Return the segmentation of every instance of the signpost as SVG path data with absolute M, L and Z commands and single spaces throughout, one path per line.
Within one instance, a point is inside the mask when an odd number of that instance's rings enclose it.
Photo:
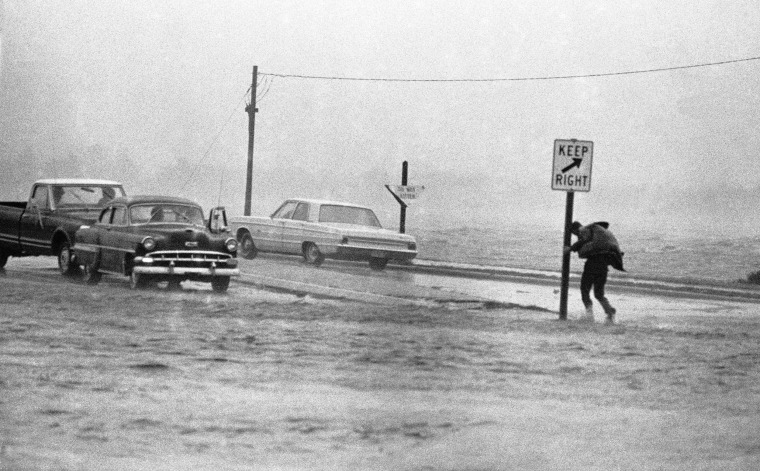
M 567 320 L 567 304 L 569 280 L 570 253 L 564 253 L 564 247 L 570 246 L 571 236 L 571 228 L 573 216 L 574 192 L 578 191 L 589 192 L 591 187 L 591 173 L 593 154 L 593 141 L 581 141 L 574 139 L 567 140 L 557 139 L 554 143 L 554 156 L 551 189 L 567 192 L 566 203 L 561 283 L 559 319 Z
M 552 189 L 572 192 L 577 191 L 581 191 L 586 192 L 590 191 L 591 181 L 591 173 L 593 153 L 593 142 L 589 141 L 567 140 L 558 140 L 554 140 L 554 156 L 552 180 Z
M 408 166 L 408 162 L 404 161 L 402 165 L 402 181 L 401 185 L 385 185 L 385 186 L 401 206 L 400 213 L 400 220 L 399 229 L 400 233 L 405 233 L 406 207 L 413 201 L 417 199 L 425 188 L 424 186 L 407 186 Z
M 386 188 L 396 197 L 402 201 L 405 206 L 408 206 L 420 197 L 425 188 L 424 186 L 420 185 L 411 186 L 407 185 L 386 185 Z

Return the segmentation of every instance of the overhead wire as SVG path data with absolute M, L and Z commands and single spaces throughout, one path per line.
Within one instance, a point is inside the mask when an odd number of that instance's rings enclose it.
M 240 103 L 245 101 L 251 89 L 250 85 L 239 102 L 238 101 L 228 117 L 217 133 L 200 159 L 193 165 L 193 169 L 181 187 L 186 188 L 196 171 L 205 161 L 208 157 L 211 150 L 230 121 L 235 112 L 239 110 Z
M 745 58 L 685 65 L 612 72 L 566 75 L 500 78 L 490 78 L 432 79 L 375 78 L 351 77 L 291 74 L 261 72 L 261 74 L 273 77 L 300 79 L 329 80 L 356 81 L 387 82 L 493 82 L 520 81 L 539 81 L 603 77 L 653 73 L 696 68 L 707 67 L 760 60 L 760 56 Z
M 258 89 L 255 98 L 259 103 L 267 95 L 271 87 L 274 77 L 296 79 L 351 81 L 382 82 L 453 83 L 472 82 L 497 82 L 520 81 L 541 81 L 618 76 L 664 72 L 678 70 L 708 67 L 760 60 L 760 56 L 684 65 L 632 70 L 624 71 L 566 75 L 496 78 L 430 79 L 375 78 L 290 74 L 267 72 L 258 72 L 261 77 L 260 92 Z M 198 162 L 193 166 L 193 170 L 182 186 L 186 187 L 201 164 L 205 162 L 216 142 L 238 108 L 238 102 Z M 245 101 L 252 89 L 250 85 L 240 101 Z
M 258 84 L 257 87 L 257 102 L 261 102 L 268 93 L 270 89 L 271 85 L 274 80 L 272 76 L 265 75 L 262 79 L 262 91 L 258 93 Z

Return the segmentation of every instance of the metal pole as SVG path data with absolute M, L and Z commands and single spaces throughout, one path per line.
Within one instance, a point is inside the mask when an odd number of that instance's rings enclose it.
M 253 158 L 254 141 L 255 119 L 255 114 L 258 110 L 256 107 L 257 83 L 258 67 L 254 65 L 252 74 L 251 97 L 251 102 L 245 109 L 249 116 L 248 156 L 246 180 L 246 189 L 244 215 L 250 216 L 251 212 L 252 188 Z
M 406 209 L 406 205 L 402 203 L 400 211 L 400 233 L 405 233 Z M 404 161 L 402 165 L 402 175 L 401 186 L 407 186 L 408 166 L 408 162 Z
M 560 306 L 559 311 L 559 320 L 567 320 L 567 307 L 569 283 L 570 252 L 564 253 L 564 247 L 570 246 L 571 238 L 571 229 L 573 214 L 574 192 L 569 190 L 567 193 L 565 219 L 565 223 L 563 245 L 563 254 L 561 280 Z

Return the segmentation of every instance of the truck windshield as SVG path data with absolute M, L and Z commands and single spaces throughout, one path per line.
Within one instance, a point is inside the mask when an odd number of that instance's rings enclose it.
M 204 220 L 201 208 L 195 206 L 176 204 L 162 204 L 141 204 L 130 207 L 130 219 L 132 224 L 147 224 L 151 223 L 162 224 L 168 223 L 191 224 L 200 226 L 204 226 Z
M 54 185 L 52 189 L 53 202 L 56 208 L 90 207 L 95 208 L 102 207 L 105 203 L 118 196 L 124 196 L 125 192 L 120 186 Z

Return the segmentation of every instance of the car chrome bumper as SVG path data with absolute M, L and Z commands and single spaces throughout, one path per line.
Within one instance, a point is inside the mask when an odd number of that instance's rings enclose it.
M 395 260 L 410 260 L 416 257 L 418 253 L 416 250 L 400 250 L 396 248 L 387 248 L 379 247 L 375 248 L 356 246 L 338 245 L 336 248 L 336 257 L 357 260 L 366 260 L 370 258 L 383 258 Z
M 190 267 L 156 266 L 136 266 L 132 269 L 135 273 L 148 274 L 182 275 L 190 274 L 212 276 L 239 276 L 241 271 L 237 268 L 222 268 Z

